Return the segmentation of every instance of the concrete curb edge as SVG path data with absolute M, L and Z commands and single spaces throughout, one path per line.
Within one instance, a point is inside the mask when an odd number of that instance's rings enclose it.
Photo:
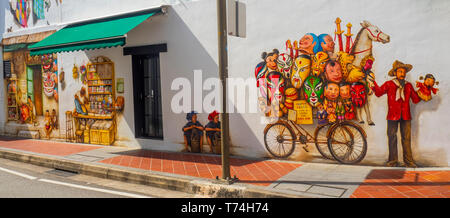
M 193 180 L 153 174 L 140 172 L 112 167 L 103 166 L 94 164 L 56 158 L 23 153 L 11 151 L 0 150 L 0 158 L 21 162 L 44 167 L 68 171 L 90 176 L 119 181 L 151 186 L 166 189 L 215 198 L 299 198 L 304 196 L 292 195 L 250 187 L 237 185 L 227 185 L 217 184 L 211 181 L 203 180 Z

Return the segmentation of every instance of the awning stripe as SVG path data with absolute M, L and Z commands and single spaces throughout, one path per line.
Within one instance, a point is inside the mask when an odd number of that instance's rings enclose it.
M 114 39 L 97 41 L 86 43 L 80 43 L 71 45 L 57 46 L 51 48 L 47 48 L 35 50 L 31 50 L 30 53 L 31 56 L 49 54 L 63 52 L 67 52 L 85 50 L 89 50 L 103 48 L 109 48 L 114 47 L 121 46 L 125 45 L 126 41 L 125 38 L 118 38 Z
M 149 18 L 157 13 L 154 11 L 132 16 L 124 16 L 113 18 L 104 19 L 76 24 L 70 25 L 58 31 L 40 42 L 29 46 L 31 56 L 32 55 L 39 55 L 53 53 L 74 51 L 81 50 L 86 50 L 100 48 L 105 48 L 125 45 L 125 38 L 127 33 Z

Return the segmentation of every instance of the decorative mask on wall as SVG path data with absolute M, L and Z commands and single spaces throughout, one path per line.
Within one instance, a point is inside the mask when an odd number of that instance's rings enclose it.
M 328 53 L 333 53 L 335 49 L 335 44 L 332 37 L 330 35 L 326 34 L 322 34 L 318 37 L 321 45 L 322 51 Z
M 340 64 L 334 61 L 330 61 L 326 64 L 325 71 L 325 75 L 327 80 L 331 82 L 338 83 L 340 83 L 342 80 L 343 79 L 343 75 Z
M 318 52 L 317 54 L 312 57 L 312 72 L 313 76 L 318 76 L 322 74 L 324 72 L 325 68 L 326 65 L 329 60 L 329 57 L 327 53 L 323 52 Z
M 352 101 L 355 106 L 359 108 L 363 107 L 366 103 L 367 99 L 367 91 L 365 85 L 362 83 L 354 83 L 351 87 L 351 93 Z
M 275 49 L 270 53 L 266 53 L 265 51 L 262 55 L 263 60 L 264 60 L 269 71 L 276 71 L 278 70 L 278 66 L 277 62 L 279 54 L 279 51 L 276 49 Z
M 325 95 L 326 99 L 332 101 L 336 101 L 338 98 L 340 93 L 340 89 L 338 85 L 335 83 L 328 83 L 325 87 Z
M 345 83 L 341 83 L 343 84 L 340 84 L 340 97 L 343 99 L 349 99 L 351 98 L 351 94 L 350 93 L 351 89 L 350 84 Z
M 311 106 L 316 107 L 323 102 L 324 86 L 323 81 L 318 77 L 313 76 L 309 76 L 306 80 L 304 84 L 305 99 L 307 100 L 307 101 Z
M 58 67 L 57 56 L 55 55 L 50 54 L 48 55 L 43 55 L 41 59 L 42 60 L 43 76 L 43 90 L 45 95 L 50 98 L 53 97 L 57 102 L 59 98 L 58 93 Z
M 296 89 L 300 89 L 305 81 L 306 79 L 309 75 L 311 71 L 311 61 L 308 55 L 302 55 L 297 58 L 296 58 L 294 63 L 293 72 L 290 78 L 291 79 L 291 83 Z
M 314 49 L 317 45 L 318 46 L 318 36 L 312 33 L 309 33 L 300 39 L 299 46 L 299 50 L 302 54 L 313 55 L 314 53 Z
M 277 103 L 282 102 L 285 92 L 285 81 L 281 73 L 275 71 L 271 71 L 267 76 L 267 86 L 269 101 L 270 103 L 279 102 Z
M 268 73 L 268 69 L 265 62 L 262 62 L 258 64 L 255 69 L 255 77 L 257 82 L 257 86 L 259 89 L 261 97 L 267 98 L 266 83 L 266 74 Z
M 284 53 L 280 55 L 279 56 L 277 62 L 278 67 L 278 71 L 282 73 L 282 75 L 286 78 L 291 78 L 292 65 L 293 63 L 292 59 L 288 54 Z

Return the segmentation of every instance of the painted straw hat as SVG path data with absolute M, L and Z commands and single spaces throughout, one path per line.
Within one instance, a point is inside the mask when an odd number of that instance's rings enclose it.
M 394 77 L 396 74 L 396 70 L 399 68 L 404 68 L 406 70 L 406 74 L 407 73 L 413 69 L 413 66 L 409 64 L 405 64 L 397 60 L 396 60 L 393 65 L 393 68 L 388 72 L 389 76 Z

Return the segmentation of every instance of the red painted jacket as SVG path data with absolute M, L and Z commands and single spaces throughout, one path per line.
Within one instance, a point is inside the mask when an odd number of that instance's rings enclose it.
M 410 102 L 409 104 L 410 99 L 416 104 L 421 101 L 417 93 L 414 89 L 412 83 L 406 82 L 404 89 L 404 94 L 405 100 L 402 99 L 396 100 L 398 86 L 392 81 L 388 81 L 380 87 L 378 85 L 375 81 L 374 85 L 373 90 L 376 96 L 380 97 L 387 93 L 388 97 L 388 104 L 389 108 L 388 113 L 387 120 L 396 121 L 401 119 L 406 120 L 410 120 L 412 119 L 410 111 Z

